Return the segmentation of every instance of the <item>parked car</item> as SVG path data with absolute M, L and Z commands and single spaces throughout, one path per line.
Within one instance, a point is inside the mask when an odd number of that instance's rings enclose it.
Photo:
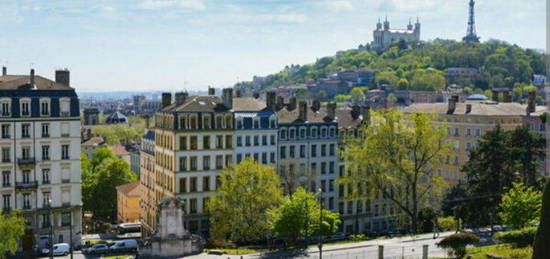
M 109 246 L 105 244 L 97 244 L 85 250 L 86 253 L 93 254 L 103 254 L 109 252 Z
M 69 254 L 70 252 L 70 248 L 69 244 L 65 243 L 59 243 L 53 245 L 53 254 L 54 256 L 58 256 L 62 255 L 65 256 Z M 41 250 L 41 254 L 44 255 L 49 255 L 50 253 L 50 252 L 49 248 L 44 248 Z
M 113 245 L 110 247 L 110 251 L 115 252 L 132 252 L 137 251 L 138 245 L 137 241 L 134 239 L 129 239 L 125 240 L 122 240 L 117 242 Z

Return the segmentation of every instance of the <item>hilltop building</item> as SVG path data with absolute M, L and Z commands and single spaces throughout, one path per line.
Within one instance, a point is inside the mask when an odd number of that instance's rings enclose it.
M 0 144 L 1 158 L 0 163 L 1 177 L 0 193 L 2 197 L 0 209 L 5 213 L 13 209 L 21 210 L 26 223 L 24 236 L 22 238 L 20 250 L 31 251 L 36 248 L 44 248 L 48 242 L 51 233 L 53 243 L 76 243 L 80 241 L 82 218 L 81 208 L 80 135 L 81 123 L 80 119 L 79 100 L 74 88 L 69 85 L 69 70 L 59 70 L 55 72 L 55 81 L 36 75 L 32 68 L 29 75 L 8 75 L 4 66 L 0 80 L 0 125 L 1 129 Z
M 421 25 L 418 19 L 414 26 L 410 20 L 408 25 L 407 25 L 406 29 L 390 29 L 390 23 L 386 18 L 383 24 L 379 20 L 376 26 L 376 30 L 373 31 L 373 42 L 371 43 L 371 47 L 376 50 L 382 50 L 388 48 L 392 42 L 401 40 L 408 41 L 412 40 L 416 41 L 420 41 L 420 35 Z

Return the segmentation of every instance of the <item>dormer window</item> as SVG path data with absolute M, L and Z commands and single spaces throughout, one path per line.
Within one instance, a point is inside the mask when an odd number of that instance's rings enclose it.
M 332 126 L 329 130 L 329 135 L 330 137 L 334 137 L 335 135 L 335 128 L 333 127 Z
M 271 128 L 275 128 L 277 127 L 276 122 L 276 120 L 274 116 L 272 116 L 271 118 L 270 116 L 269 123 L 269 127 Z
M 185 116 L 180 116 L 179 118 L 179 122 L 180 126 L 179 124 L 180 129 L 186 129 L 187 127 L 187 117 Z
M 300 138 L 305 138 L 306 136 L 306 129 L 304 128 L 300 128 L 299 135 L 300 133 Z
M 291 128 L 289 131 L 289 137 L 290 139 L 294 139 L 295 137 L 295 128 Z
M 243 127 L 243 119 L 241 118 L 240 117 L 237 121 L 237 129 L 242 129 Z
M 287 132 L 286 128 L 282 128 L 284 129 L 281 129 L 281 131 L 280 135 L 281 139 L 286 139 L 287 137 Z
M 321 127 L 321 137 L 326 137 L 327 135 L 327 130 L 324 126 L 322 129 Z
M 258 129 L 256 128 L 260 128 L 260 123 L 259 118 L 254 118 L 253 121 L 253 128 Z
M 223 119 L 221 115 L 217 115 L 219 116 L 216 116 L 216 128 L 218 129 L 222 128 L 222 125 Z
M 49 116 L 50 114 L 50 100 L 48 99 L 41 99 L 40 102 L 40 115 L 43 116 Z
M 21 116 L 30 116 L 30 107 L 31 103 L 30 99 L 21 99 Z
M 198 124 L 197 120 L 197 116 L 196 115 L 192 115 L 191 117 L 190 115 L 190 128 L 193 129 L 197 129 L 198 127 L 197 122 Z
M 318 132 L 318 131 L 317 127 L 313 127 L 311 130 L 311 137 L 316 138 L 317 138 Z
M 0 101 L 1 105 L 0 107 L 1 111 L 1 116 L 6 117 L 11 115 L 11 101 L 9 98 L 5 98 Z
M 225 128 L 229 129 L 232 128 L 232 116 L 230 115 L 226 115 L 225 118 Z
M 60 115 L 63 117 L 69 117 L 70 115 L 70 99 L 68 98 L 64 98 L 60 99 Z
M 211 127 L 211 123 L 210 116 L 208 115 L 204 115 L 203 118 L 203 128 L 206 129 L 210 129 Z

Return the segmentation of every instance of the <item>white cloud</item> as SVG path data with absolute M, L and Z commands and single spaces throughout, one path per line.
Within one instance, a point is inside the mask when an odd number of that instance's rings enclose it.
M 321 3 L 326 8 L 337 11 L 349 11 L 353 10 L 353 5 L 351 1 L 349 0 L 328 0 Z
M 138 5 L 139 8 L 144 9 L 158 9 L 178 7 L 180 8 L 196 10 L 202 10 L 206 9 L 206 5 L 204 0 L 145 0 Z

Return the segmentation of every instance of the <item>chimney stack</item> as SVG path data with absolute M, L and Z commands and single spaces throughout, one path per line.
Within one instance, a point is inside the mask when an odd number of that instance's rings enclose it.
M 232 109 L 233 99 L 233 89 L 231 88 L 224 88 L 222 91 L 222 97 L 223 103 L 228 109 Z
M 30 84 L 32 89 L 36 88 L 35 87 L 35 70 L 33 69 L 31 69 L 30 74 Z
M 355 120 L 359 118 L 360 112 L 360 107 L 358 105 L 354 105 L 352 106 L 351 115 L 352 119 Z
M 209 86 L 208 89 L 208 95 L 210 96 L 214 96 L 215 94 L 215 88 L 213 88 Z
M 163 94 L 162 92 L 162 108 L 164 108 L 170 105 L 172 101 L 172 94 L 168 92 L 164 92 Z
M 362 121 L 366 123 L 369 123 L 370 121 L 370 107 L 368 106 L 363 106 L 361 109 L 362 117 Z
M 536 110 L 536 91 L 529 91 L 528 96 L 528 101 L 527 114 L 534 113 Z
M 298 106 L 299 112 L 299 119 L 305 122 L 306 120 L 307 122 L 307 112 L 308 106 L 306 101 L 300 101 L 299 104 L 299 108 Z
M 467 114 L 471 113 L 472 109 L 472 104 L 466 104 L 466 114 Z
M 500 101 L 499 100 L 499 91 L 493 89 L 492 92 L 492 100 L 496 102 Z
M 272 91 L 268 91 L 270 92 L 266 92 L 266 104 L 267 108 L 273 111 L 276 111 L 277 106 L 276 101 L 276 93 Z
M 276 100 L 277 104 L 277 110 L 282 109 L 284 106 L 284 97 L 280 96 L 277 96 Z
M 240 98 L 241 97 L 241 93 L 240 90 L 235 90 L 235 96 L 236 98 Z
M 296 104 L 297 100 L 296 97 L 290 97 L 289 99 L 289 103 L 287 105 L 288 110 L 291 111 L 295 109 L 296 109 Z
M 454 113 L 456 109 L 456 105 L 458 101 L 458 96 L 454 95 L 448 100 L 448 109 L 447 114 L 452 114 Z
M 5 66 L 3 66 L 2 71 L 2 75 L 5 76 L 7 75 L 7 67 Z
M 185 103 L 187 96 L 188 98 L 188 93 L 184 92 L 177 92 L 175 95 L 175 101 L 177 106 L 181 105 Z
M 319 111 L 321 106 L 320 101 L 318 100 L 313 100 L 312 105 L 312 110 L 315 112 Z
M 66 69 L 62 70 L 56 70 L 55 73 L 55 79 L 56 83 L 59 83 L 68 86 L 70 86 L 70 71 Z
M 336 103 L 331 102 L 327 104 L 327 117 L 332 121 L 334 121 L 335 117 L 336 109 Z

